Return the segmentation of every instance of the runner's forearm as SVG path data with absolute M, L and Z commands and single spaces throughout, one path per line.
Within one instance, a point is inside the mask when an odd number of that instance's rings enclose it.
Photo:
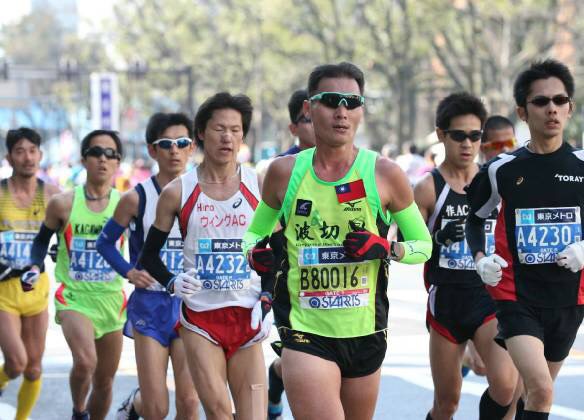
M 133 267 L 123 257 L 120 252 L 116 247 L 116 242 L 122 235 L 126 227 L 120 225 L 111 217 L 102 230 L 97 240 L 96 247 L 98 251 L 116 272 L 122 276 L 127 278 L 127 274 Z
M 246 255 L 248 254 L 249 250 L 265 237 L 271 235 L 277 223 L 279 211 L 270 207 L 262 200 L 256 209 L 250 225 L 243 237 L 242 244 L 242 252 Z
M 41 268 L 43 267 L 45 257 L 46 257 L 51 237 L 56 232 L 49 228 L 42 222 L 40 229 L 38 233 L 35 237 L 31 249 L 31 259 L 30 257 L 31 264 Z
M 170 281 L 174 276 L 168 269 L 160 257 L 160 252 L 164 245 L 169 235 L 169 232 L 165 232 L 158 229 L 153 225 L 150 228 L 139 259 L 139 264 L 153 277 L 161 284 L 166 287 Z
M 408 264 L 416 264 L 425 262 L 430 258 L 432 251 L 432 241 L 431 236 L 420 212 L 414 201 L 409 207 L 393 214 L 395 220 L 404 237 L 404 241 L 399 243 L 403 245 L 404 255 L 399 261 Z

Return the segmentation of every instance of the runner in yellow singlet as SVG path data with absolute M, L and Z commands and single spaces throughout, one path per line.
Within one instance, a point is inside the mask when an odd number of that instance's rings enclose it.
M 32 241 L 45 215 L 45 205 L 50 196 L 58 192 L 58 187 L 43 182 L 37 175 L 42 155 L 40 148 L 41 137 L 33 130 L 26 127 L 8 131 L 6 141 L 8 153 L 6 157 L 13 170 L 12 176 L 0 182 L 0 343 L 4 359 L 4 365 L 0 366 L 0 394 L 10 380 L 23 374 L 24 378 L 19 389 L 18 396 L 16 419 L 24 419 L 29 416 L 38 398 L 41 388 L 41 361 L 45 346 L 45 341 L 48 324 L 48 300 L 49 280 L 45 272 L 41 273 L 39 282 L 33 290 L 24 291 L 20 281 L 20 276 L 28 264 Z

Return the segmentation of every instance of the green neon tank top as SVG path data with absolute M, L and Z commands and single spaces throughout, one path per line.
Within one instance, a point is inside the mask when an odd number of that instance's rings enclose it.
M 64 283 L 66 287 L 72 290 L 84 292 L 117 292 L 123 289 L 123 280 L 96 250 L 96 240 L 108 219 L 112 216 L 120 197 L 120 193 L 114 188 L 111 192 L 108 205 L 104 210 L 98 213 L 94 212 L 87 207 L 83 187 L 82 185 L 75 188 L 72 208 L 69 220 L 65 227 L 59 234 L 59 242 L 55 275 L 58 282 Z M 122 244 L 120 240 L 117 247 L 121 250 Z
M 277 278 L 275 305 L 276 316 L 279 326 L 328 337 L 341 338 L 365 336 L 387 328 L 387 262 L 382 260 L 355 262 L 345 256 L 342 243 L 347 233 L 357 229 L 365 229 L 381 236 L 387 235 L 391 214 L 382 210 L 375 180 L 376 152 L 360 149 L 352 166 L 344 177 L 334 182 L 321 181 L 315 174 L 312 163 L 315 149 L 309 149 L 297 155 L 281 211 L 285 240 L 286 258 L 283 265 L 283 271 Z

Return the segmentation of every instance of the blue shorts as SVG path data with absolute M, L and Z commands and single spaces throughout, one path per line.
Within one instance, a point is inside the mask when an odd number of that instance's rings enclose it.
M 133 339 L 133 332 L 136 331 L 141 334 L 155 339 L 165 347 L 169 347 L 171 341 L 178 337 L 175 327 L 179 319 L 181 299 L 171 296 L 165 291 L 152 291 L 144 289 L 135 289 L 129 299 L 127 306 L 127 320 L 124 327 L 124 335 Z

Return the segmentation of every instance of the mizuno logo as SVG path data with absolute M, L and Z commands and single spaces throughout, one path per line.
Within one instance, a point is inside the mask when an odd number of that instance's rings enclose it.
M 580 182 L 580 183 L 584 181 L 584 176 L 567 175 L 559 174 L 556 173 L 554 176 L 557 179 L 562 182 Z
M 347 206 L 343 208 L 343 211 L 353 211 L 353 212 L 357 211 L 359 212 L 363 210 L 355 205 L 359 204 L 362 201 L 360 200 L 356 201 L 348 202 L 341 203 Z

